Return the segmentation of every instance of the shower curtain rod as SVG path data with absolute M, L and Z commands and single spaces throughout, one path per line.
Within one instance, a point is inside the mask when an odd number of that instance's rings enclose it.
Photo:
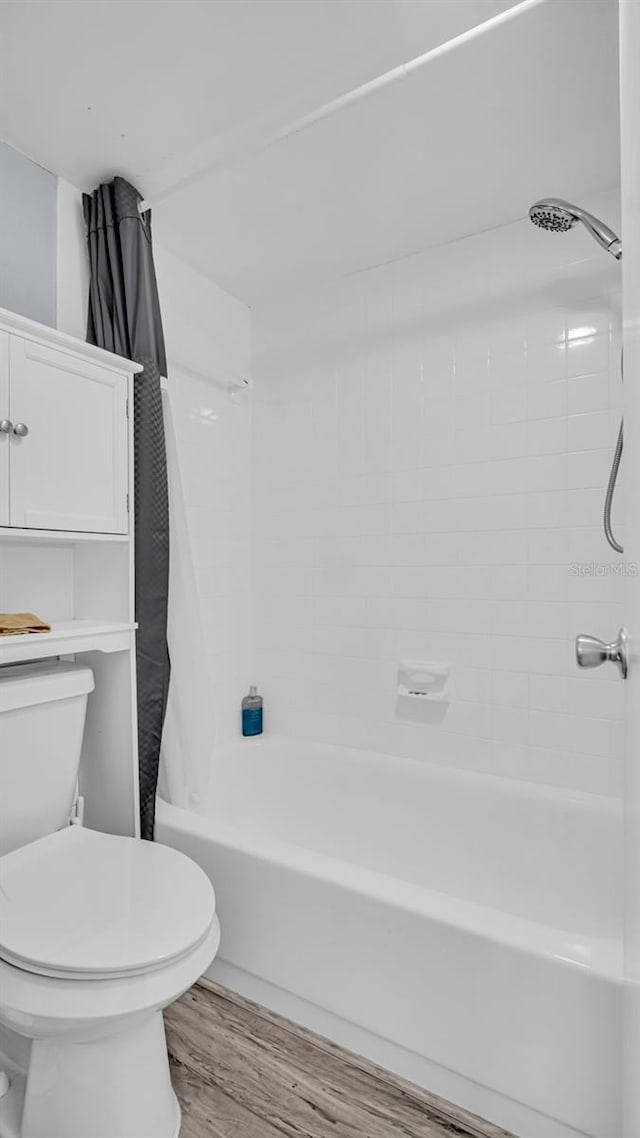
M 173 183 L 150 198 L 142 200 L 137 207 L 143 213 L 156 206 L 177 192 L 214 173 L 220 173 L 248 157 L 301 132 L 379 90 L 409 76 L 433 60 L 477 38 L 546 2 L 546 0 L 521 0 L 521 2 L 431 49 L 419 56 L 384 73 L 291 122 L 267 136 L 240 149 L 235 155 L 220 158 Z
M 210 383 L 218 384 L 231 391 L 242 391 L 250 389 L 251 383 L 249 379 L 232 372 L 220 370 L 212 371 L 207 374 L 196 370 L 173 359 L 168 359 L 168 370 L 181 372 L 192 378 Z M 168 390 L 168 385 L 166 377 L 161 377 L 161 386 L 163 390 Z

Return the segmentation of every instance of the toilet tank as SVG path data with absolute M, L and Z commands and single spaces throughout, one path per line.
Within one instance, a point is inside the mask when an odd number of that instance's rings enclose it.
M 80 757 L 88 694 L 94 687 L 93 674 L 89 667 L 68 663 L 44 661 L 38 663 L 0 668 L 0 856 L 68 825 L 70 811 L 73 804 Z

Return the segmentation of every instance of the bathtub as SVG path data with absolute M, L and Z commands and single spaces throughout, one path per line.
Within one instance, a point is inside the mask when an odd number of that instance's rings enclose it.
M 207 871 L 215 887 L 223 941 L 210 975 L 526 1138 L 617 1138 L 621 1132 L 621 807 L 612 800 L 375 754 L 270 736 L 223 746 L 214 753 L 211 800 L 197 813 L 157 800 L 156 839 L 188 853 Z

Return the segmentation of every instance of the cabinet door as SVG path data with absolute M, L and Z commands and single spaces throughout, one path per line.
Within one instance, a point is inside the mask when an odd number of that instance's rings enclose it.
M 9 526 L 9 436 L 7 429 L 0 431 L 0 526 Z M 0 331 L 0 420 L 10 421 L 9 395 L 9 337 L 8 333 Z
M 10 402 L 13 431 L 10 437 L 10 525 L 15 527 L 113 533 L 128 532 L 127 378 L 69 353 L 11 335 L 10 348 Z

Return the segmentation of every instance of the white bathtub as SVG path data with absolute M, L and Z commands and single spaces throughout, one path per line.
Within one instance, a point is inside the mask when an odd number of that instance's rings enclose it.
M 221 956 L 211 974 L 330 1036 L 527 1138 L 616 1137 L 620 1136 L 621 1006 L 621 812 L 614 801 L 351 750 L 274 737 L 232 743 L 215 753 L 210 804 L 198 814 L 158 802 L 156 838 L 191 855 L 209 874 L 215 886 L 222 929 Z

